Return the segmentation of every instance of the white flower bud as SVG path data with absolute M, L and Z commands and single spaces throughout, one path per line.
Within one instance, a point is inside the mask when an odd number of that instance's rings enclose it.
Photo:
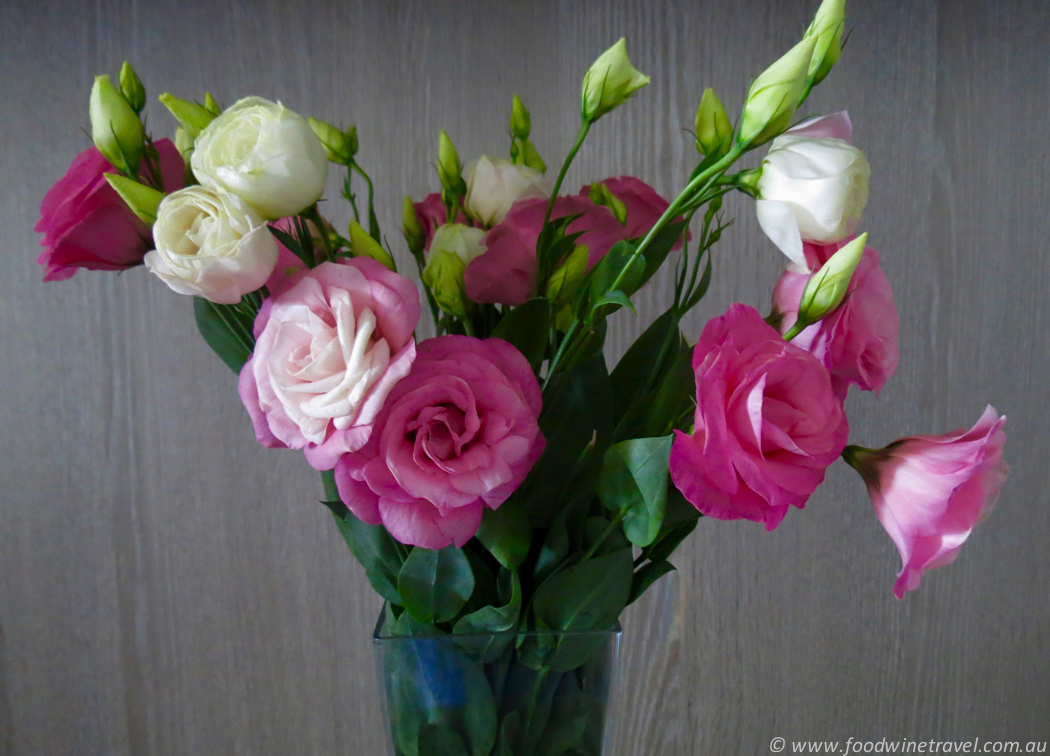
M 178 293 L 203 297 L 217 303 L 230 304 L 239 302 L 242 296 L 261 287 L 272 274 L 278 260 L 278 246 L 263 219 L 243 200 L 234 195 L 214 192 L 204 187 L 194 186 L 169 194 L 160 204 L 152 231 L 156 249 L 146 254 L 144 261 L 148 269 Z
M 623 103 L 639 89 L 649 83 L 650 79 L 632 66 L 627 53 L 625 38 L 621 39 L 602 54 L 591 66 L 584 78 L 581 104 L 582 116 L 585 121 L 592 122 Z
M 236 195 L 247 202 L 264 218 L 272 220 L 297 214 L 317 201 L 323 194 L 329 165 L 323 146 L 305 119 L 280 104 L 258 97 L 250 97 L 238 101 L 210 123 L 197 138 L 191 161 L 193 172 L 202 185 Z
M 488 227 L 503 220 L 515 202 L 525 199 L 549 197 L 551 189 L 549 182 L 541 172 L 525 165 L 514 164 L 506 160 L 482 156 L 466 165 L 466 191 L 464 206 L 468 213 L 482 221 Z

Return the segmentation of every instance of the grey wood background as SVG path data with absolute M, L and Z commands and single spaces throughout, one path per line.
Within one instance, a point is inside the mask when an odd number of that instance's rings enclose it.
M 130 0 L 5 0 L 0 7 L 0 251 L 0 430 L 0 754 L 383 754 L 370 634 L 379 605 L 318 500 L 320 483 L 298 454 L 258 448 L 229 373 L 198 339 L 188 303 L 139 269 L 120 276 L 83 272 L 67 283 L 41 285 L 34 225 L 43 193 L 84 146 L 90 77 L 133 60 L 153 97 L 167 89 L 183 97 L 265 95 L 302 112 L 360 127 L 362 162 L 378 180 L 380 220 L 394 239 L 402 194 L 430 191 L 437 130 L 446 127 L 464 156 L 504 153 L 510 94 L 518 92 L 533 112 L 534 138 L 549 164 L 557 165 L 575 131 L 579 80 L 594 56 L 624 34 L 636 65 L 654 79 L 635 101 L 599 123 L 572 171 L 568 187 L 621 172 L 637 174 L 670 196 L 694 163 L 688 128 L 703 87 L 716 86 L 730 110 L 740 107 L 748 80 L 795 42 L 818 0 L 355 2 L 288 0 L 158 3 Z M 928 575 L 920 591 L 897 603 L 890 590 L 899 563 L 855 473 L 839 463 L 811 502 L 770 535 L 754 524 L 703 522 L 676 560 L 679 569 L 628 612 L 615 719 L 616 756 L 768 753 L 769 739 L 1050 739 L 1050 503 L 1046 488 L 1050 266 L 1048 262 L 1050 7 L 1040 0 L 852 0 L 846 55 L 809 104 L 814 113 L 848 108 L 874 168 L 866 224 L 896 292 L 903 325 L 901 367 L 881 397 L 850 397 L 854 441 L 875 446 L 910 433 L 938 433 L 973 423 L 989 400 L 1009 416 L 1007 456 L 1014 470 L 995 515 L 978 530 L 955 565 Z M 711 294 L 686 325 L 692 334 L 737 299 L 764 308 L 784 259 L 758 231 L 752 209 L 741 197 L 730 206 L 739 219 L 720 245 Z M 667 274 L 645 292 L 639 314 L 615 320 L 609 357 L 614 359 L 669 300 Z M 154 103 L 148 112 L 155 136 L 170 134 L 173 120 Z

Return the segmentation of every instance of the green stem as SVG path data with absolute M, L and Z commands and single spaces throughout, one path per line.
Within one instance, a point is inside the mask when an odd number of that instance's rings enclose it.
M 579 324 L 579 320 L 574 320 L 561 342 L 556 352 L 549 365 L 547 375 L 544 381 L 543 390 L 545 390 L 550 382 L 561 359 Z
M 326 256 L 329 261 L 335 261 L 335 251 L 333 247 L 327 231 L 327 225 L 318 210 L 316 203 L 305 211 L 299 214 L 306 220 L 313 223 L 321 240 L 321 243 L 325 250 Z
M 602 533 L 584 554 L 579 563 L 583 563 L 589 560 L 616 528 L 620 525 L 626 514 L 626 510 L 620 510 Z
M 333 470 L 325 470 L 320 472 L 326 497 L 326 501 L 341 501 L 335 479 Z
M 575 157 L 582 145 L 591 127 L 591 122 L 584 120 L 581 126 L 574 143 L 565 159 L 555 182 L 546 210 L 537 246 L 537 258 L 540 266 L 539 287 L 545 287 L 548 275 L 545 248 L 549 242 L 548 228 L 554 205 L 568 170 Z
M 787 333 L 783 335 L 784 340 L 789 342 L 801 333 L 809 324 L 798 319 L 791 327 Z
M 354 161 L 348 166 L 360 175 L 365 181 L 368 188 L 368 212 L 369 234 L 376 242 L 381 242 L 378 221 L 374 208 L 374 189 L 372 181 L 366 172 Z

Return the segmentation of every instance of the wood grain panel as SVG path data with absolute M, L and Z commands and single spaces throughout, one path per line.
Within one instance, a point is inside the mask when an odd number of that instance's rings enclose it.
M 383 754 L 384 750 L 369 635 L 379 605 L 316 499 L 321 488 L 299 455 L 259 449 L 235 393 L 235 379 L 198 339 L 188 303 L 139 270 L 120 275 L 81 273 L 68 283 L 40 285 L 33 228 L 41 196 L 86 142 L 86 100 L 92 76 L 132 59 L 150 91 L 198 98 L 207 86 L 225 103 L 250 93 L 281 99 L 296 110 L 360 128 L 362 162 L 377 177 L 380 221 L 395 238 L 401 197 L 437 188 L 431 169 L 438 127 L 446 128 L 464 156 L 505 151 L 509 97 L 516 91 L 532 110 L 535 143 L 552 165 L 572 142 L 580 76 L 607 44 L 627 35 L 633 61 L 654 80 L 636 101 L 600 122 L 569 175 L 569 188 L 609 175 L 634 173 L 671 195 L 694 161 L 688 129 L 703 87 L 715 85 L 730 111 L 741 106 L 748 80 L 797 39 L 817 1 L 571 0 L 375 1 L 190 0 L 176 5 L 132 0 L 7 0 L 0 8 L 0 212 L 5 273 L 0 279 L 0 425 L 3 435 L 0 547 L 0 754 Z M 899 562 L 853 472 L 838 464 L 804 512 L 793 512 L 773 534 L 749 524 L 702 523 L 666 578 L 628 612 L 614 727 L 615 756 L 767 753 L 770 738 L 1050 739 L 1050 616 L 1046 474 L 1050 355 L 1047 97 L 1050 92 L 1050 8 L 1036 0 L 888 0 L 850 5 L 852 35 L 842 62 L 810 102 L 814 113 L 848 108 L 874 171 L 866 223 L 895 290 L 903 324 L 901 368 L 881 396 L 850 397 L 849 409 L 855 442 L 876 446 L 904 434 L 941 432 L 974 421 L 988 400 L 1010 416 L 1008 458 L 1014 470 L 995 516 L 981 527 L 954 566 L 929 575 L 919 592 L 898 603 L 889 592 Z M 686 327 L 692 335 L 734 300 L 764 308 L 783 261 L 759 231 L 748 201 L 726 203 L 738 219 L 717 252 L 714 286 Z M 668 304 L 670 275 L 664 271 L 640 297 L 639 315 L 618 315 L 610 331 L 611 360 Z M 152 106 L 154 133 L 168 133 L 172 119 Z M 348 213 L 335 201 L 330 214 L 342 224 Z

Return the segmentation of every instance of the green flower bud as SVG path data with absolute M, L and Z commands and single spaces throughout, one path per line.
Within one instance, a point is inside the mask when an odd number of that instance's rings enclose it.
M 518 165 L 523 165 L 542 173 L 546 172 L 547 167 L 530 139 L 513 139 L 510 151 L 512 162 Z
M 328 160 L 334 163 L 342 165 L 349 165 L 352 161 L 352 155 L 346 134 L 328 123 L 314 118 L 309 118 L 308 123 L 320 141 L 323 147 Z
M 217 116 L 221 114 L 222 110 L 210 92 L 206 92 L 204 105 L 205 109 L 212 113 L 213 115 Z
M 845 23 L 845 0 L 824 0 L 805 36 L 815 38 L 815 45 L 808 71 L 808 77 L 812 86 L 819 84 L 828 74 L 841 55 L 841 41 Z
M 90 96 L 89 109 L 93 140 L 96 147 L 116 169 L 131 175 L 137 175 L 143 150 L 144 130 L 139 117 L 122 95 L 115 89 L 108 75 L 96 76 Z
M 801 96 L 805 90 L 809 67 L 816 41 L 815 37 L 806 37 L 759 76 L 751 85 L 741 119 L 739 144 L 755 147 L 778 135 L 788 127 L 793 119 Z
M 483 241 L 486 232 L 482 229 L 472 228 L 462 224 L 446 224 L 437 229 L 431 242 L 430 257 L 421 279 L 432 291 L 436 302 L 443 311 L 464 320 L 473 310 L 474 304 L 465 294 L 464 272 L 467 265 L 486 250 Z
M 359 144 L 356 125 L 352 125 L 346 132 L 348 149 L 351 157 L 355 156 L 359 149 Z
M 112 173 L 105 173 L 104 175 L 109 184 L 121 197 L 132 211 L 147 224 L 152 226 L 156 219 L 160 203 L 166 195 L 164 193 L 121 175 Z
M 512 111 L 510 123 L 511 133 L 520 140 L 525 140 L 529 137 L 531 129 L 531 116 L 516 93 L 512 100 Z
M 414 254 L 418 254 L 422 252 L 425 244 L 425 235 L 421 225 L 411 197 L 406 195 L 404 199 L 402 210 L 403 229 L 403 233 L 410 250 Z
M 188 163 L 190 153 L 194 150 L 195 140 L 189 134 L 184 127 L 180 126 L 175 129 L 174 142 L 176 147 L 182 156 L 184 161 Z
M 833 254 L 820 270 L 810 276 L 800 302 L 798 314 L 798 323 L 808 325 L 815 323 L 834 312 L 840 305 L 845 296 L 851 279 L 862 258 L 868 236 L 866 232 L 850 242 Z
M 704 92 L 696 114 L 695 124 L 696 143 L 697 149 L 703 156 L 714 155 L 721 158 L 728 153 L 732 145 L 733 129 L 723 106 L 713 89 L 708 88 Z
M 548 298 L 555 301 L 565 301 L 571 298 L 576 291 L 587 272 L 587 264 L 589 251 L 587 245 L 579 245 L 551 275 L 548 281 L 546 292 Z
M 186 131 L 189 136 L 194 139 L 207 127 L 216 116 L 208 109 L 198 104 L 175 97 L 169 93 L 163 93 L 158 98 L 168 109 Z
M 601 55 L 591 66 L 584 78 L 582 92 L 581 112 L 583 120 L 593 122 L 623 103 L 639 89 L 649 83 L 650 79 L 632 66 L 627 54 L 625 38 L 621 39 Z
M 141 112 L 146 103 L 146 93 L 143 84 L 129 63 L 126 60 L 122 65 L 119 75 L 120 90 L 122 95 L 133 110 L 137 113 Z
M 625 204 L 609 190 L 607 186 L 603 183 L 595 183 L 591 185 L 588 196 L 591 201 L 598 205 L 608 207 L 612 212 L 621 225 L 626 225 L 627 217 L 627 209 Z
M 441 184 L 444 189 L 453 194 L 462 194 L 461 188 L 464 183 L 462 177 L 462 165 L 455 148 L 447 133 L 442 129 L 439 134 L 438 163 L 437 169 Z
M 351 219 L 349 223 L 349 233 L 352 257 L 369 257 L 381 263 L 392 271 L 396 272 L 396 265 L 391 255 L 361 227 L 356 220 Z

